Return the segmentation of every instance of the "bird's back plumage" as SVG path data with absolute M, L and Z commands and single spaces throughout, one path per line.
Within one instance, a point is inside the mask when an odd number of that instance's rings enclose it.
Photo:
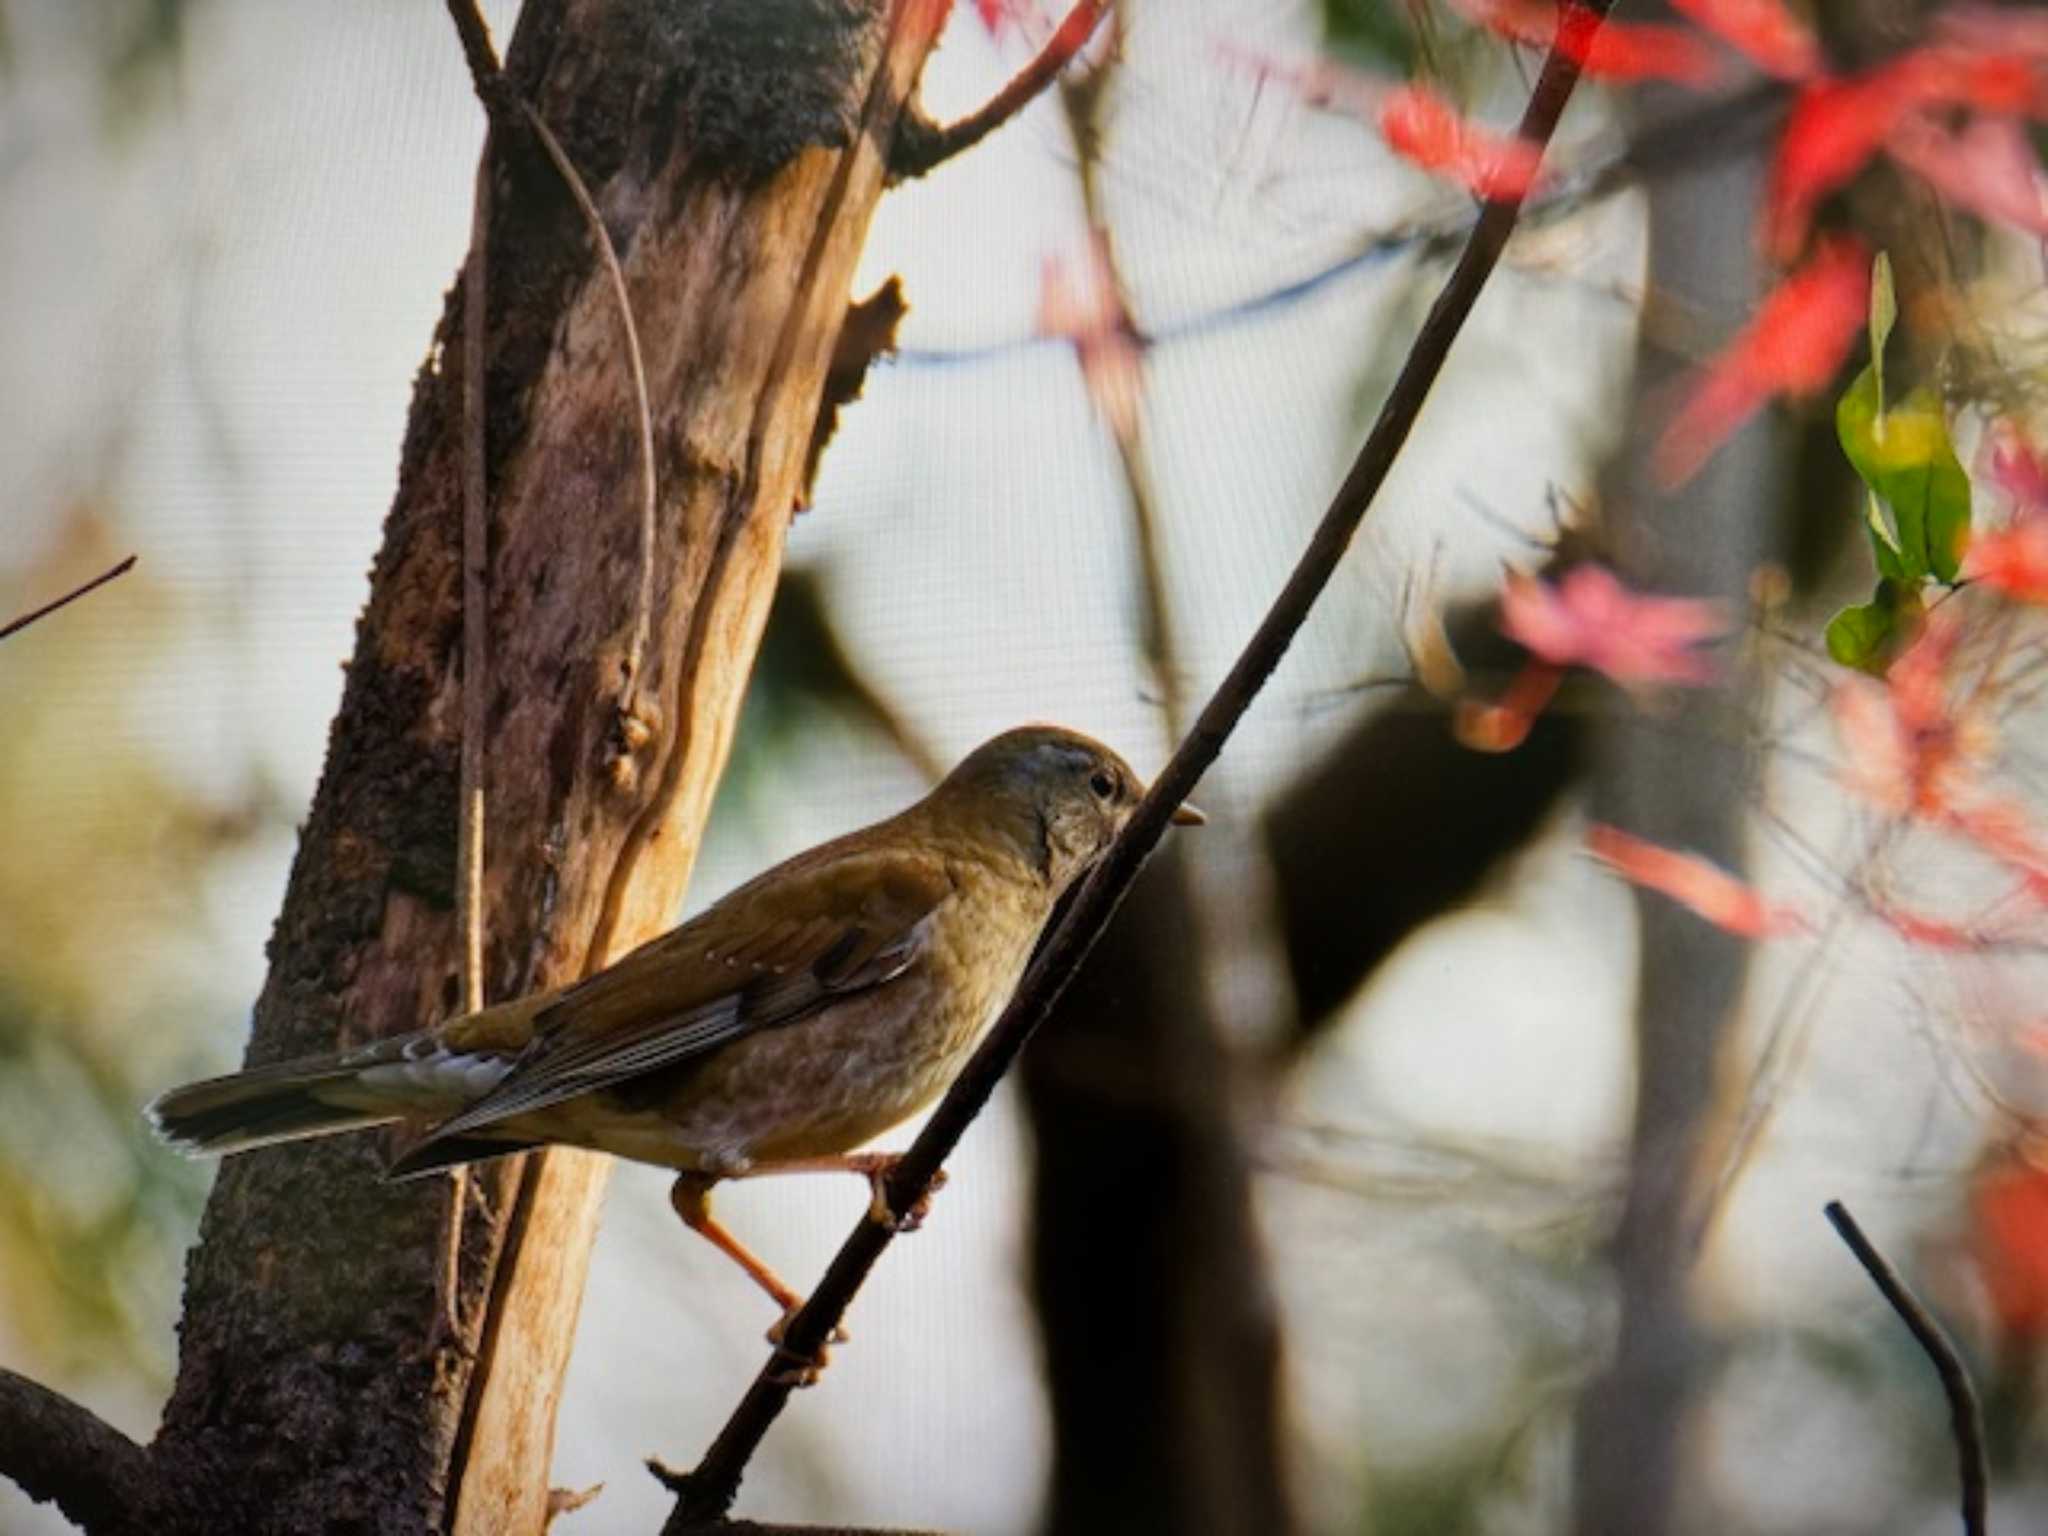
M 946 1084 L 1013 987 L 1061 890 L 1099 854 L 1136 800 L 1136 781 L 1113 752 L 1071 732 L 1037 726 L 996 738 L 972 754 L 927 797 L 897 816 L 797 855 L 741 886 L 691 920 L 575 985 L 494 1006 L 398 1041 L 186 1086 L 161 1098 L 153 1111 L 167 1137 L 203 1151 L 229 1151 L 403 1119 L 424 1131 L 390 1170 L 398 1177 L 515 1147 L 558 1140 L 716 1177 L 765 1158 L 813 1157 L 852 1149 L 928 1103 Z

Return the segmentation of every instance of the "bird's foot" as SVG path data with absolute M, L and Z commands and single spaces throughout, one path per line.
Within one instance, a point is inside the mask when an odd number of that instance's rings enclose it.
M 791 1306 L 767 1331 L 766 1339 L 774 1348 L 775 1372 L 768 1378 L 776 1384 L 799 1388 L 815 1385 L 829 1361 L 829 1345 L 847 1343 L 851 1338 L 844 1326 L 835 1326 L 826 1345 L 819 1346 L 815 1353 L 808 1357 L 786 1346 L 785 1342 L 789 1326 L 801 1308 L 799 1304 Z
M 927 1188 L 907 1210 L 899 1214 L 890 1205 L 886 1184 L 901 1158 L 892 1157 L 884 1164 L 877 1164 L 866 1171 L 872 1193 L 868 1214 L 870 1220 L 897 1233 L 909 1233 L 919 1230 L 929 1214 L 932 1196 L 947 1183 L 947 1175 L 943 1169 L 935 1171 Z

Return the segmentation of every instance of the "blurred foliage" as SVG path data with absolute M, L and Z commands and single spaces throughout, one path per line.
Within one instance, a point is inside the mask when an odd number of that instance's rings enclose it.
M 823 575 L 810 568 L 790 567 L 782 575 L 754 667 L 727 771 L 720 784 L 714 821 L 735 817 L 757 825 L 774 820 L 770 766 L 817 751 L 819 733 L 850 733 L 887 746 L 933 783 L 947 768 L 865 676 L 845 649 L 830 615 Z
M 1321 7 L 1325 48 L 1347 63 L 1382 67 L 1403 76 L 1413 73 L 1419 51 L 1417 29 L 1430 24 L 1427 9 L 1406 3 L 1392 4 L 1384 0 L 1322 0 Z
M 209 0 L 66 0 L 61 4 L 42 4 L 33 21 L 56 18 L 94 61 L 101 84 L 104 119 L 110 134 L 129 135 L 148 127 L 155 113 L 175 88 L 177 70 L 194 18 Z M 26 40 L 34 33 L 10 0 L 0 0 L 0 79 L 24 67 L 35 51 Z
M 169 640 L 178 620 L 144 567 L 0 644 L 8 727 L 0 736 L 0 804 L 8 807 L 6 860 L 0 860 L 0 1306 L 9 1346 L 32 1354 L 32 1366 L 63 1375 L 117 1365 L 161 1376 L 178 1292 L 179 1256 L 197 1219 L 209 1172 L 159 1147 L 140 1113 L 148 1094 L 194 1064 L 192 1042 L 220 1007 L 202 940 L 205 881 L 216 857 L 280 821 L 268 794 L 231 808 L 202 799 L 156 764 L 123 730 L 150 679 L 123 664 L 145 650 L 137 633 Z M 0 604 L 10 612 L 68 587 L 118 554 L 91 513 L 74 513 L 36 560 L 11 575 Z

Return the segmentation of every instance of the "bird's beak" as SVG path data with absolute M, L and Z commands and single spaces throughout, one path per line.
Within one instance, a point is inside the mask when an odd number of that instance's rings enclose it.
M 1205 825 L 1208 818 L 1199 808 L 1190 803 L 1183 802 L 1175 808 L 1170 817 L 1171 824 L 1183 826 L 1198 826 Z

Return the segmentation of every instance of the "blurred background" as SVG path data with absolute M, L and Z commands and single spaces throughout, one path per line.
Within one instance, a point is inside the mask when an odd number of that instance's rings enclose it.
M 0 615 L 29 607 L 135 551 L 136 571 L 0 648 L 0 1357 L 146 1439 L 172 1374 L 181 1271 L 211 1174 L 154 1144 L 138 1107 L 168 1084 L 234 1066 L 391 492 L 411 381 L 465 246 L 481 116 L 441 8 L 392 0 L 313 8 L 234 0 L 4 0 L 0 30 Z M 1519 240 L 1458 347 L 1397 473 L 1314 620 L 1198 795 L 1213 824 L 1181 852 L 1195 942 L 1179 955 L 1215 1023 L 1221 1119 L 1251 1174 L 1245 1305 L 1278 1322 L 1281 1473 L 1302 1530 L 1543 1532 L 1572 1529 L 1574 1415 L 1613 1347 L 1619 1302 L 1601 1254 L 1629 1186 L 1636 1093 L 1636 897 L 1584 854 L 1572 743 L 1531 741 L 1540 793 L 1473 782 L 1373 861 L 1293 880 L 1323 818 L 1397 818 L 1399 755 L 1371 722 L 1430 702 L 1411 685 L 1444 613 L 1475 676 L 1497 642 L 1483 609 L 1507 564 L 1535 570 L 1588 522 L 1632 414 L 1647 262 L 1645 197 L 1627 187 L 1561 201 Z M 1298 86 L 1319 53 L 1397 77 L 1422 55 L 1474 113 L 1509 122 L 1529 75 L 1498 43 L 1375 5 L 1154 3 L 1129 7 L 1117 57 L 1093 60 L 1094 92 L 1051 93 L 979 150 L 885 200 L 857 291 L 900 273 L 911 313 L 833 442 L 791 563 L 689 902 L 698 907 L 772 860 L 900 806 L 971 745 L 1020 720 L 1049 717 L 1106 738 L 1148 775 L 1243 643 L 1340 477 L 1470 219 L 1470 201 L 1393 158 L 1374 133 Z M 1836 790 L 1812 680 L 1820 619 L 1865 575 L 1824 553 L 1797 599 L 1739 645 L 1758 693 L 1740 724 L 1664 710 L 1647 729 L 1745 732 L 1755 880 L 1818 917 L 1818 936 L 1756 947 L 1715 1097 L 1739 1143 L 1686 1286 L 1707 1346 L 1679 1410 L 1681 1531 L 1946 1530 L 1954 1466 L 1932 1377 L 1818 1214 L 1839 1195 L 1942 1307 L 1989 1383 L 2011 1499 L 2044 1499 L 2030 1416 L 2041 1256 L 2000 1247 L 1985 1202 L 2013 1185 L 2023 1236 L 2048 1225 L 2009 1138 L 2040 1071 L 2000 1030 L 2041 994 L 2030 947 L 1962 957 L 1912 949 L 1855 905 L 1861 823 Z M 1058 1436 L 1032 1254 L 1034 1135 L 1013 1087 L 968 1137 L 927 1229 L 889 1255 L 851 1317 L 855 1340 L 770 1439 L 745 1498 L 763 1516 L 1008 1533 L 1037 1527 Z M 554 1482 L 608 1488 L 563 1530 L 653 1529 L 669 1503 L 639 1458 L 693 1459 L 760 1363 L 761 1304 L 743 1277 L 676 1226 L 660 1173 L 622 1165 L 612 1185 L 561 1419 Z M 861 1207 L 836 1180 L 735 1186 L 721 1214 L 799 1285 L 820 1270 Z M 984 100 L 1044 36 L 1025 12 L 984 25 L 963 7 L 926 77 L 926 104 L 942 121 Z M 1626 115 L 1590 90 L 1565 120 L 1566 164 L 1605 164 Z M 0 1485 L 0 1531 L 66 1528 Z M 1993 270 L 2015 305 L 2038 289 L 2038 249 Z M 1326 947 L 1361 913 L 1357 956 Z M 517 6 L 484 7 L 503 39 Z

